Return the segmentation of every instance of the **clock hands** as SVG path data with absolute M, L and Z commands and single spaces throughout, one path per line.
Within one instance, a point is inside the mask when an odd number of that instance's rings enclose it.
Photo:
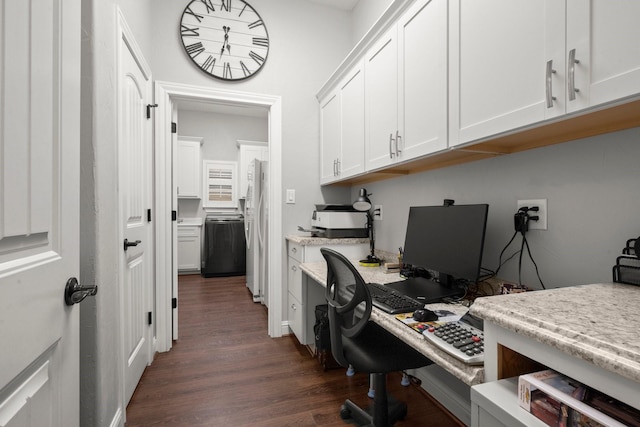
M 230 55 L 230 44 L 228 43 L 230 27 L 226 26 L 223 26 L 224 36 L 224 41 L 220 52 L 220 56 L 224 55 L 225 47 L 226 47 L 228 55 L 229 53 Z

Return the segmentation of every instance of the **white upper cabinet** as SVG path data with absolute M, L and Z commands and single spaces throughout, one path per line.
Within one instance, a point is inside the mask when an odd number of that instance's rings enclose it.
M 397 27 L 393 26 L 366 52 L 365 59 L 366 128 L 365 138 L 366 142 L 366 169 L 371 170 L 385 166 L 393 162 L 398 152 L 397 137 L 401 137 L 398 122 L 398 54 Z
M 532 1 L 524 0 L 458 0 L 451 2 L 450 111 L 450 145 L 454 146 L 485 138 L 609 102 L 640 94 L 640 27 L 636 23 L 635 17 L 640 16 L 640 2 L 630 0 L 615 2 L 603 0 Z
M 617 100 L 640 93 L 640 26 L 637 21 L 640 16 L 640 2 L 633 0 L 610 1 L 606 0 L 567 0 L 567 49 L 566 56 L 568 71 L 568 95 L 571 96 L 571 88 L 576 98 L 567 102 L 567 110 L 572 111 Z M 573 64 L 574 83 L 571 82 L 571 69 L 570 55 L 574 55 L 578 62 Z
M 564 6 L 557 0 L 534 1 L 526 0 L 450 0 L 450 67 L 449 144 L 453 146 L 503 132 L 544 119 L 546 106 L 545 87 L 545 63 L 549 58 L 558 57 L 553 66 L 563 60 L 563 46 Z
M 447 148 L 448 63 L 448 29 L 447 2 L 438 0 L 417 1 L 400 19 L 398 26 L 399 82 L 399 126 L 402 131 L 398 143 L 400 151 L 397 160 L 405 160 L 436 152 Z
M 349 177 L 364 171 L 364 132 L 365 128 L 364 117 L 365 113 L 364 96 L 364 73 L 361 60 L 338 84 L 336 88 L 327 94 L 320 102 L 321 138 L 321 185 Z
M 178 198 L 201 198 L 201 193 L 200 187 L 201 179 L 201 146 L 204 138 L 198 137 L 178 136 L 177 168 L 178 184 Z
M 367 132 L 366 137 L 366 170 L 377 169 L 393 163 L 405 161 L 447 148 L 447 2 L 435 0 L 421 0 L 414 3 L 387 32 L 383 34 L 365 55 L 365 65 L 366 83 L 365 87 Z

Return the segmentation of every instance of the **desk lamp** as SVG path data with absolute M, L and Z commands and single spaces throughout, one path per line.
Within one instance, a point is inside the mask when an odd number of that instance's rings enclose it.
M 362 188 L 359 191 L 359 195 L 357 199 L 353 204 L 353 208 L 359 211 L 366 212 L 368 233 L 370 240 L 370 249 L 371 253 L 366 257 L 368 258 L 359 261 L 360 265 L 365 266 L 378 266 L 381 264 L 381 260 L 375 256 L 374 230 L 373 229 L 373 216 L 376 212 L 371 210 L 372 205 L 367 193 L 366 189 Z

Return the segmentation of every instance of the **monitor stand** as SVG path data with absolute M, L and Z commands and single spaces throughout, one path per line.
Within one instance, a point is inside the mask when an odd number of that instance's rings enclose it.
M 432 303 L 441 302 L 446 298 L 457 298 L 463 296 L 465 292 L 464 289 L 446 286 L 433 280 L 421 277 L 411 277 L 404 280 L 385 284 L 401 293 L 425 303 Z

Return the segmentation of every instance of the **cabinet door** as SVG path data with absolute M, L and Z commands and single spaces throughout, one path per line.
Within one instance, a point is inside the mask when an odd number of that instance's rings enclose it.
M 333 90 L 325 99 L 321 100 L 320 105 L 321 137 L 320 151 L 321 173 L 321 185 L 337 180 L 338 162 L 340 155 L 341 136 L 340 105 L 339 94 L 337 90 Z
M 395 161 L 397 149 L 396 138 L 399 133 L 398 122 L 398 64 L 397 27 L 394 26 L 382 36 L 365 55 L 365 60 L 366 126 L 366 139 L 365 162 L 367 170 L 373 170 L 387 165 Z
M 200 173 L 201 157 L 200 152 L 201 148 L 202 138 L 192 137 L 178 137 L 178 151 L 177 155 L 178 165 L 178 197 L 183 198 L 200 198 L 201 193 L 200 188 Z
M 399 160 L 406 160 L 447 148 L 448 63 L 448 19 L 446 2 L 434 0 L 421 0 L 412 6 L 398 21 L 399 71 L 399 114 L 400 122 Z
M 182 271 L 199 271 L 201 267 L 200 227 L 189 227 L 183 226 L 178 228 L 178 269 Z
M 341 117 L 341 149 L 338 168 L 339 178 L 344 178 L 349 177 L 364 171 L 365 133 L 365 91 L 364 71 L 362 63 L 359 63 L 345 79 L 340 85 Z
M 523 0 L 455 0 L 450 3 L 450 145 L 462 144 L 540 121 L 546 117 L 546 94 L 545 65 L 554 54 L 548 48 L 564 50 L 564 2 L 556 0 L 535 1 Z M 563 60 L 561 55 L 553 64 L 559 74 L 563 73 Z
M 567 58 L 573 49 L 578 63 L 573 64 L 575 77 L 574 99 L 568 99 L 567 106 L 569 111 L 575 111 L 588 106 L 593 106 L 623 98 L 640 93 L 640 26 L 637 21 L 640 14 L 640 2 L 633 0 L 608 1 L 604 0 L 567 0 Z M 568 82 L 568 94 L 571 95 L 571 86 Z M 570 79 L 571 69 L 567 71 Z

